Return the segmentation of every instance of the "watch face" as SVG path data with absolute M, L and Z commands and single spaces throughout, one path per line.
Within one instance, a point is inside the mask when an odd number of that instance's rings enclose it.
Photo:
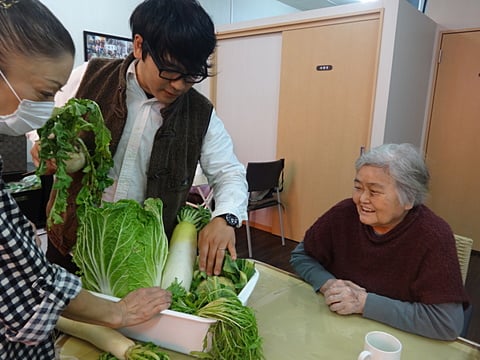
M 225 214 L 224 217 L 228 225 L 235 227 L 239 224 L 239 220 L 238 219 L 235 215 L 231 214 Z

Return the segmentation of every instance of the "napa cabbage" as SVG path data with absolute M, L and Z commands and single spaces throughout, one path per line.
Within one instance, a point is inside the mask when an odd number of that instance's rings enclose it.
M 144 201 L 143 206 L 134 200 L 124 199 L 114 203 L 104 202 L 102 207 L 87 206 L 79 219 L 79 226 L 77 232 L 77 242 L 73 251 L 73 260 L 79 268 L 83 285 L 85 289 L 117 297 L 123 297 L 128 293 L 141 287 L 161 286 L 162 274 L 168 254 L 168 241 L 164 229 L 162 217 L 163 204 L 159 198 L 149 198 Z

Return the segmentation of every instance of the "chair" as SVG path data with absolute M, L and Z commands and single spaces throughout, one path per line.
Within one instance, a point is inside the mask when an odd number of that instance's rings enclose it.
M 473 240 L 470 238 L 462 236 L 455 234 L 456 248 L 462 276 L 463 283 L 465 284 L 466 279 L 470 260 L 471 252 L 473 244 Z M 468 330 L 473 312 L 473 308 L 471 304 L 464 310 L 464 325 L 460 337 L 466 337 L 468 333 Z
M 456 243 L 457 254 L 460 265 L 463 283 L 465 284 L 466 279 L 470 260 L 471 252 L 473 244 L 473 240 L 470 238 L 462 236 L 456 234 L 454 235 Z
M 201 200 L 200 202 L 189 201 L 189 198 L 187 198 L 187 204 L 194 207 L 197 207 L 201 206 L 213 211 L 213 201 L 214 203 L 213 194 L 213 190 L 209 187 L 208 181 L 201 168 L 199 163 L 197 166 L 195 176 L 190 190 L 189 197 L 199 196 Z
M 283 189 L 283 182 L 284 160 L 283 158 L 279 160 L 267 162 L 250 162 L 247 164 L 246 175 L 248 186 L 249 198 L 247 210 L 248 214 L 246 222 L 246 229 L 248 246 L 249 258 L 253 256 L 252 252 L 251 237 L 249 222 L 249 216 L 250 212 L 270 207 L 277 206 L 279 217 L 282 243 L 283 247 L 285 244 L 283 220 L 282 211 L 283 205 L 280 198 L 280 193 Z

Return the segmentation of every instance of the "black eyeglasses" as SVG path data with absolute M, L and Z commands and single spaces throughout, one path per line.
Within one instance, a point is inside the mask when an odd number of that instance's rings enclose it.
M 159 71 L 159 77 L 166 80 L 172 81 L 176 81 L 182 79 L 187 83 L 199 83 L 208 77 L 207 72 L 195 74 L 184 73 L 176 69 L 172 69 L 166 68 L 156 59 L 147 41 L 144 41 L 143 44 L 144 48 L 150 55 L 154 63 Z

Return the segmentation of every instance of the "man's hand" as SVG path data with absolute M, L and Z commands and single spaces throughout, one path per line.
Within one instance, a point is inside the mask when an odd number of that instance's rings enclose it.
M 223 260 L 225 256 L 225 251 L 228 250 L 233 260 L 235 260 L 237 256 L 235 245 L 235 229 L 227 224 L 223 218 L 216 217 L 200 231 L 198 243 L 199 255 L 199 266 L 200 270 L 204 271 L 209 275 L 220 275 L 223 264 Z
M 350 281 L 334 279 L 330 279 L 321 287 L 320 291 L 323 293 L 326 303 L 332 311 L 342 315 L 353 314 L 357 313 L 362 314 L 364 309 L 367 296 L 367 290 Z

